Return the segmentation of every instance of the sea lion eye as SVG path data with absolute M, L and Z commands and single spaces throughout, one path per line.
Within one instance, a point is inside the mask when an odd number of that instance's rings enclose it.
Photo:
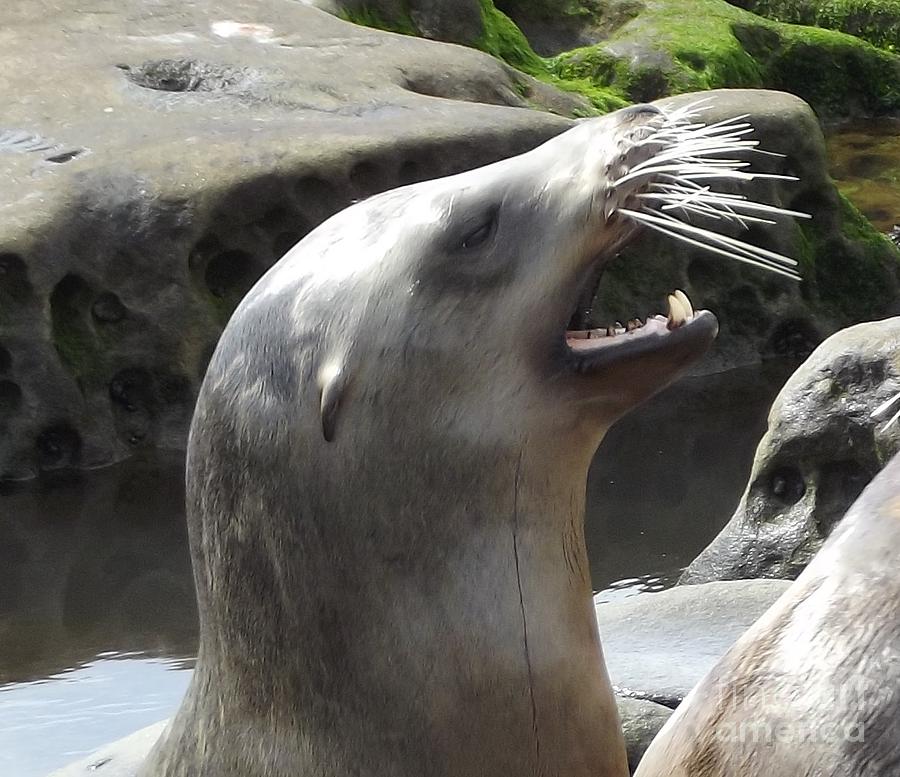
M 484 244 L 494 233 L 497 221 L 497 212 L 494 208 L 482 221 L 479 222 L 475 228 L 468 232 L 461 242 L 461 248 L 466 249 L 474 249 Z

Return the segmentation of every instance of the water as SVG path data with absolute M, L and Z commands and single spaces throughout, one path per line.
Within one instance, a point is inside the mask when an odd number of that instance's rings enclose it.
M 184 523 L 181 456 L 169 456 L 89 473 L 64 475 L 31 483 L 3 486 L 0 501 L 0 776 L 38 777 L 106 743 L 172 714 L 188 683 L 196 639 L 196 614 Z M 684 380 L 612 428 L 589 475 L 586 535 L 595 585 L 604 601 L 668 587 L 730 515 L 741 494 L 771 399 L 789 372 L 786 366 L 772 366 Z
M 827 134 L 827 143 L 832 175 L 841 190 L 881 232 L 888 232 L 896 224 L 900 223 L 900 119 L 894 118 L 860 120 L 835 127 Z

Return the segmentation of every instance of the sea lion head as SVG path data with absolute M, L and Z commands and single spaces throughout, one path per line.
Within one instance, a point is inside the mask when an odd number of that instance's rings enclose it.
M 298 357 L 316 376 L 309 384 L 321 393 L 321 424 L 326 441 L 361 432 L 381 412 L 397 427 L 442 429 L 452 437 L 520 443 L 524 435 L 580 433 L 592 449 L 614 418 L 663 387 L 709 347 L 717 329 L 713 315 L 701 311 L 676 328 L 658 316 L 627 333 L 566 332 L 580 298 L 596 284 L 603 267 L 639 228 L 619 210 L 634 207 L 645 183 L 640 179 L 616 183 L 637 165 L 651 159 L 660 146 L 648 140 L 666 121 L 657 107 L 640 106 L 582 124 L 529 153 L 459 175 L 400 188 L 361 202 L 332 218 L 295 249 L 250 293 L 231 326 L 261 318 L 287 318 L 283 330 L 296 347 L 282 349 L 291 363 L 281 372 L 295 374 Z

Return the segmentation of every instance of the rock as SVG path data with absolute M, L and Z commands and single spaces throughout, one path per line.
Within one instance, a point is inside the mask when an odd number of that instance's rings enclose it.
M 573 15 L 564 16 L 558 26 L 560 43 L 567 49 L 574 43 L 581 46 L 568 51 L 557 49 L 556 72 L 562 77 L 584 77 L 600 88 L 611 87 L 630 100 L 652 100 L 670 94 L 714 88 L 752 87 L 785 90 L 804 98 L 821 116 L 838 117 L 893 112 L 900 108 L 900 95 L 894 87 L 900 73 L 900 58 L 889 49 L 879 49 L 864 40 L 831 30 L 782 23 L 800 19 L 795 13 L 777 14 L 779 21 L 767 19 L 720 0 L 665 0 L 654 2 L 613 0 L 596 4 L 585 1 L 578 3 L 583 12 L 579 36 L 561 34 L 571 29 Z M 855 26 L 856 15 L 850 6 L 877 6 L 867 0 L 841 0 L 844 23 L 825 23 L 842 14 L 834 11 L 835 3 L 809 3 L 823 9 L 813 22 L 862 33 L 872 25 L 867 20 Z M 513 10 L 514 17 L 529 33 L 538 34 L 528 23 L 529 15 Z M 763 0 L 753 6 L 799 5 L 796 1 Z M 877 38 L 887 46 L 896 30 Z M 896 26 L 896 8 L 886 13 Z M 547 32 L 535 40 L 548 40 Z M 584 37 L 596 36 L 586 45 Z
M 673 709 L 738 638 L 790 585 L 782 581 L 759 580 L 711 583 L 700 586 L 678 587 L 658 593 L 639 594 L 622 601 L 602 604 L 596 607 L 604 654 L 611 681 L 618 695 L 654 702 Z
M 559 0 L 494 0 L 496 7 L 510 16 L 523 31 L 536 51 L 546 57 L 579 48 L 589 46 L 609 38 L 623 25 L 635 17 L 646 8 L 646 3 L 642 0 Z
M 49 15 L 41 4 L 18 0 L 4 5 L 0 30 L 0 65 L 8 74 L 0 147 L 2 174 L 0 237 L 0 480 L 25 478 L 50 469 L 105 465 L 145 448 L 183 449 L 196 391 L 221 329 L 239 299 L 267 268 L 320 221 L 359 198 L 412 181 L 457 172 L 527 150 L 570 125 L 563 117 L 523 109 L 544 102 L 570 114 L 586 102 L 533 80 L 479 51 L 361 28 L 303 4 L 266 0 L 255 4 L 252 17 L 241 0 L 159 1 L 146 8 L 99 0 L 88 10 L 75 0 L 60 0 Z
M 312 0 L 311 4 L 347 20 L 373 27 L 422 36 L 431 39 L 473 46 L 483 37 L 485 32 L 480 0 L 394 0 Z
M 900 446 L 900 424 L 886 425 L 870 416 L 876 407 L 900 390 L 900 316 L 882 321 L 858 325 L 837 333 L 824 342 L 783 386 L 770 411 L 767 431 L 757 449 L 748 487 L 734 515 L 716 538 L 685 571 L 680 582 L 689 583 L 746 578 L 795 578 L 812 558 L 857 496 Z
M 669 708 L 649 701 L 624 697 L 617 697 L 617 703 L 625 740 L 628 759 L 629 770 L 633 774 L 639 762 L 653 739 L 671 715 L 673 711 Z
M 877 46 L 892 49 L 900 44 L 900 9 L 896 4 L 869 0 L 831 0 L 827 4 L 817 0 L 727 0 L 731 4 L 778 21 L 814 26 L 843 32 L 863 39 Z
M 113 742 L 99 749 L 85 758 L 54 771 L 49 777 L 134 777 L 151 749 L 165 729 L 168 719 L 139 730 L 128 736 Z

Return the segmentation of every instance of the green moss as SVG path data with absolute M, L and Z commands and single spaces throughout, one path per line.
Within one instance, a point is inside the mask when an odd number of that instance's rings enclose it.
M 619 29 L 608 42 L 563 53 L 552 61 L 551 70 L 562 77 L 584 77 L 600 88 L 609 88 L 628 100 L 650 100 L 669 94 L 726 87 L 762 87 L 784 89 L 805 98 L 822 116 L 845 115 L 857 112 L 881 113 L 900 110 L 900 57 L 844 33 L 766 20 L 720 0 L 668 0 L 648 5 L 640 15 Z
M 815 257 L 815 283 L 820 299 L 838 315 L 848 320 L 857 321 L 871 318 L 873 311 L 888 310 L 896 298 L 898 278 L 900 274 L 900 255 L 889 239 L 877 231 L 844 195 L 839 196 L 842 239 L 823 239 L 813 222 L 806 223 L 802 229 Z
M 339 17 L 346 21 L 372 28 L 413 36 L 417 36 L 421 34 L 408 12 L 408 10 L 394 18 L 384 18 L 379 11 L 368 6 L 364 6 L 359 9 L 352 11 L 344 9 L 339 13 Z
M 808 101 L 823 115 L 844 115 L 856 113 L 884 113 L 900 109 L 900 58 L 846 34 L 809 27 L 794 27 L 782 25 L 779 46 L 767 51 L 754 52 L 766 71 L 766 81 L 769 86 L 794 92 Z
M 494 5 L 493 0 L 480 0 L 484 34 L 475 44 L 477 48 L 490 54 L 525 73 L 565 91 L 576 93 L 588 99 L 593 107 L 593 114 L 604 113 L 626 106 L 629 102 L 617 91 L 597 84 L 586 78 L 578 76 L 571 77 L 554 71 L 549 60 L 538 55 L 532 48 L 526 37 L 514 22 Z
M 777 21 L 818 27 L 844 32 L 867 41 L 879 47 L 892 51 L 900 48 L 900 0 L 808 0 L 745 0 L 739 4 L 755 13 Z
M 592 15 L 595 11 L 596 1 L 584 3 L 580 0 L 497 0 L 497 6 L 505 13 L 516 18 L 551 20 L 557 20 L 563 17 L 582 17 Z
M 505 14 L 496 8 L 492 0 L 480 0 L 484 34 L 476 43 L 476 47 L 500 59 L 530 75 L 543 75 L 547 73 L 546 62 L 534 52 L 526 37 L 514 22 Z

